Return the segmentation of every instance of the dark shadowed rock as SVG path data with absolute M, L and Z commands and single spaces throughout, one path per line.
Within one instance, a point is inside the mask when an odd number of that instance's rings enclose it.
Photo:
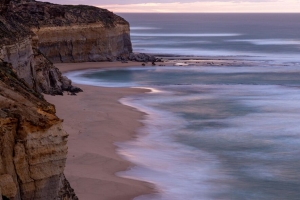
M 18 76 L 26 82 L 30 88 L 42 93 L 62 95 L 63 89 L 71 86 L 71 83 L 62 82 L 64 79 L 58 69 L 53 64 L 40 50 L 40 42 L 38 35 L 33 30 L 34 24 L 38 23 L 32 17 L 39 15 L 37 10 L 47 8 L 43 5 L 49 5 L 46 3 L 39 3 L 32 0 L 8 0 L 0 2 L 0 35 L 1 39 L 0 48 L 0 59 L 9 63 L 11 63 Z M 44 23 L 49 22 L 53 26 L 54 22 L 45 20 L 45 15 L 42 21 Z M 29 12 L 33 15 L 28 16 Z
M 61 76 L 61 83 L 62 83 L 61 87 L 63 91 L 68 91 L 68 90 L 71 86 L 72 85 L 72 81 L 65 76 Z
M 143 53 L 131 53 L 128 58 L 130 61 L 145 62 L 152 62 L 156 61 L 156 58 L 154 56 Z
M 79 88 L 74 86 L 70 86 L 67 91 L 71 92 L 72 93 L 76 93 L 83 92 L 83 90 Z

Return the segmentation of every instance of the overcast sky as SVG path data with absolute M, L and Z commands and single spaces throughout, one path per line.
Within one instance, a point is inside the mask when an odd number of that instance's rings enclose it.
M 39 0 L 42 1 L 55 3 L 72 4 L 82 4 L 98 6 L 104 8 L 106 8 L 114 12 L 295 12 L 300 13 L 300 0 L 176 0 L 110 0 L 63 0 L 65 1 L 57 0 Z

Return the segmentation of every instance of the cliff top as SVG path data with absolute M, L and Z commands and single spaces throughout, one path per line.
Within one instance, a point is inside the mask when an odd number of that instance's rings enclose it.
M 30 35 L 31 31 L 27 28 L 25 27 L 21 24 L 13 20 L 7 19 L 1 16 L 0 17 L 0 34 L 1 44 L 9 44 L 13 43 L 19 39 L 24 37 Z
M 128 22 L 122 18 L 107 10 L 96 7 L 83 5 L 61 5 L 44 2 L 38 2 L 34 0 L 4 0 L 0 5 L 0 13 L 10 20 L 16 21 L 29 27 L 34 27 L 38 28 L 44 26 L 63 26 L 76 24 L 80 24 L 101 23 L 106 27 L 112 27 L 118 24 L 128 24 Z

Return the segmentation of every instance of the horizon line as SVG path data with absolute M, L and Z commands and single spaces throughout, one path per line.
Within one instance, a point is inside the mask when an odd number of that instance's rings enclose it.
M 146 14 L 300 14 L 300 12 L 113 12 L 115 13 L 129 13 Z M 114 11 L 110 11 L 112 12 Z

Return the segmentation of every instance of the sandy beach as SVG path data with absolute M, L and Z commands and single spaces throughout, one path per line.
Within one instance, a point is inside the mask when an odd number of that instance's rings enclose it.
M 64 120 L 63 127 L 69 133 L 68 148 L 69 148 L 65 172 L 65 174 L 75 191 L 80 200 L 128 200 L 140 195 L 154 192 L 151 184 L 119 177 L 115 176 L 115 172 L 124 171 L 133 165 L 116 154 L 114 142 L 126 141 L 135 137 L 136 130 L 143 125 L 137 120 L 142 119 L 144 114 L 133 108 L 120 104 L 118 100 L 122 97 L 148 91 L 143 89 L 119 88 L 107 88 L 74 84 L 85 91 L 75 96 L 64 94 L 64 96 L 53 96 L 45 95 L 45 99 L 56 106 L 57 116 Z M 140 63 L 132 62 L 127 63 L 113 62 L 105 62 L 101 63 L 77 63 L 55 64 L 63 73 L 69 71 L 87 69 L 134 66 L 140 66 Z
M 123 171 L 133 166 L 130 162 L 122 159 L 116 152 L 116 147 L 113 142 L 127 141 L 135 137 L 137 129 L 143 125 L 139 121 L 145 115 L 134 108 L 123 105 L 119 103 L 119 99 L 125 96 L 146 92 L 148 90 L 132 88 L 110 88 L 75 84 L 85 91 L 74 96 L 64 94 L 64 96 L 55 96 L 45 95 L 45 99 L 56 106 L 57 116 L 64 120 L 64 129 L 70 134 L 68 144 L 69 150 L 65 172 L 67 177 L 79 198 L 86 200 L 119 200 L 128 200 L 140 195 L 147 194 L 155 192 L 151 184 L 134 180 L 122 178 L 115 175 L 116 172 Z M 62 73 L 73 71 L 89 69 L 119 68 L 137 66 L 141 66 L 141 62 L 129 62 L 125 63 L 117 62 L 71 63 L 66 63 L 54 64 L 59 68 Z M 210 65 L 232 64 L 240 64 L 240 61 L 232 60 L 177 60 L 169 59 L 162 63 L 157 63 L 157 65 L 164 66 L 176 66 L 177 63 L 182 63 L 194 66 L 200 66 L 205 67 L 207 63 Z M 150 62 L 145 66 L 151 66 Z

